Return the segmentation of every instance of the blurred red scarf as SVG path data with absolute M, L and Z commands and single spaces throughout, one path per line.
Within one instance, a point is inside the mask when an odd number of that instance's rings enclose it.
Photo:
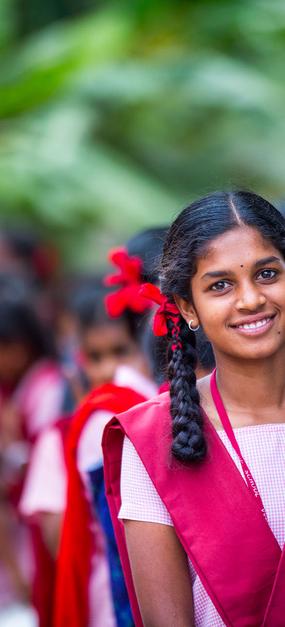
M 143 396 L 129 388 L 119 387 L 113 384 L 105 384 L 91 393 L 82 404 L 72 419 L 66 445 L 66 455 L 68 476 L 67 505 L 64 518 L 57 565 L 57 570 L 53 627 L 86 627 L 89 623 L 89 606 L 88 591 L 92 556 L 94 552 L 94 539 L 91 527 L 93 513 L 85 495 L 85 491 L 77 465 L 77 449 L 79 440 L 84 427 L 90 416 L 97 410 L 104 410 L 115 413 L 120 413 L 145 400 Z

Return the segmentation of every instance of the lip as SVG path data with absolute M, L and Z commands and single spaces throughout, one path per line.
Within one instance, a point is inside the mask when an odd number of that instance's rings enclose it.
M 258 315 L 245 318 L 238 321 L 233 325 L 230 325 L 233 330 L 243 335 L 250 336 L 262 335 L 268 331 L 273 326 L 276 314 L 263 313 Z M 239 325 L 251 324 L 259 322 L 265 320 L 266 320 L 265 324 L 261 326 L 254 328 L 244 328 Z
M 239 319 L 234 323 L 229 326 L 234 327 L 235 327 L 239 325 L 246 324 L 254 323 L 262 320 L 266 318 L 272 318 L 276 316 L 276 313 L 272 312 L 262 312 L 262 313 L 245 317 Z

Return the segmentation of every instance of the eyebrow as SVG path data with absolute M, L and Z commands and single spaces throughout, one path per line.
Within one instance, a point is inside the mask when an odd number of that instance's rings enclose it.
M 226 276 L 231 276 L 235 273 L 229 270 L 215 270 L 217 271 L 208 272 L 202 276 L 202 279 L 215 278 L 220 278 Z M 256 269 L 261 267 L 267 264 L 275 262 L 281 263 L 281 259 L 275 256 L 268 256 L 270 257 L 263 258 L 255 262 L 254 266 Z
M 258 268 L 262 266 L 270 263 L 277 262 L 281 263 L 281 259 L 278 257 L 274 256 L 270 256 L 259 260 L 254 264 L 256 268 Z

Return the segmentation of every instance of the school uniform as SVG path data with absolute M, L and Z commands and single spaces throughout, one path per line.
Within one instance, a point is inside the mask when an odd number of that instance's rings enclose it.
M 207 458 L 198 464 L 181 464 L 171 456 L 171 423 L 168 392 L 113 419 L 105 429 L 103 444 L 107 496 L 123 565 L 136 626 L 141 626 L 142 622 L 132 580 L 121 519 L 148 521 L 173 526 L 188 556 L 194 605 L 195 625 L 199 627 L 261 627 L 282 627 L 285 623 L 285 553 L 283 549 L 285 537 L 285 458 L 284 454 L 285 424 L 269 424 L 245 427 L 233 430 L 233 438 L 227 427 L 217 433 L 205 415 L 205 429 L 208 446 Z M 218 402 L 218 411 L 221 417 L 222 407 Z

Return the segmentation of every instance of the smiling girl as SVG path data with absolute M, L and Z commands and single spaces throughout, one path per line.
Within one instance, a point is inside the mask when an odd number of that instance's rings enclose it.
M 145 291 L 160 303 L 153 328 L 159 334 L 167 333 L 169 340 L 169 369 L 170 393 L 165 393 L 113 419 L 105 431 L 104 444 L 109 503 L 115 525 L 136 624 L 148 627 L 219 627 L 223 625 L 238 627 L 280 627 L 285 624 L 285 489 L 285 220 L 271 204 L 257 195 L 246 192 L 224 193 L 220 192 L 201 199 L 183 210 L 170 228 L 165 245 L 161 268 L 161 295 L 150 285 Z M 194 370 L 196 365 L 195 331 L 201 326 L 213 346 L 217 371 L 197 383 Z

